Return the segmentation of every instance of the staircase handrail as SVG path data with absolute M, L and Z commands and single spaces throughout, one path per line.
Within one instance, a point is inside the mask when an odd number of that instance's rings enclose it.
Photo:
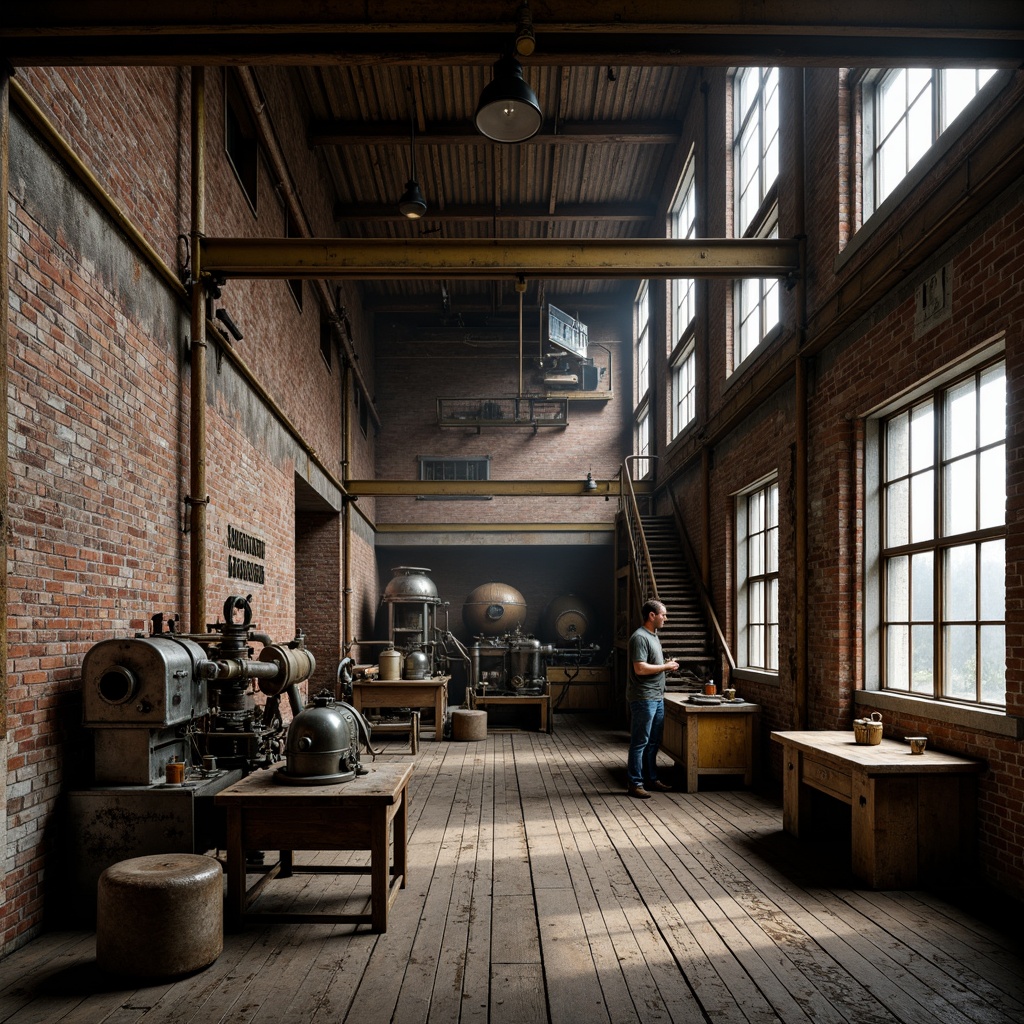
M 693 579 L 697 585 L 701 604 L 711 623 L 718 647 L 726 659 L 731 671 L 736 669 L 736 662 L 715 612 L 711 597 L 704 583 L 681 511 L 677 495 L 671 494 L 676 525 L 681 541 L 681 545 Z
M 627 535 L 630 546 L 630 560 L 640 593 L 645 594 L 644 600 L 659 600 L 654 570 L 642 525 L 629 465 L 631 460 L 651 457 L 630 455 L 626 457 L 620 469 L 620 504 L 627 527 Z

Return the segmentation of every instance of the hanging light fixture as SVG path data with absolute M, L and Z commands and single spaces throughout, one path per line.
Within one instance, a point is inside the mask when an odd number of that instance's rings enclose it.
M 406 182 L 405 191 L 399 200 L 399 211 L 406 217 L 412 220 L 421 218 L 427 212 L 427 205 L 417 181 L 415 154 L 415 122 L 413 112 L 410 110 L 410 128 L 411 178 Z
M 537 133 L 543 122 L 543 114 L 536 95 L 524 79 L 522 65 L 511 53 L 500 58 L 493 66 L 494 77 L 481 94 L 474 119 L 478 131 L 485 136 L 499 142 L 514 143 L 525 141 Z M 527 3 L 522 3 L 517 11 L 517 28 L 513 46 L 515 54 L 527 56 L 533 53 L 536 43 L 531 16 Z
M 475 117 L 475 123 L 478 131 L 485 136 L 499 142 L 514 143 L 525 141 L 537 133 L 543 122 L 543 114 L 536 96 L 523 77 L 522 65 L 511 55 L 500 58 L 494 65 L 494 77 L 481 94 Z

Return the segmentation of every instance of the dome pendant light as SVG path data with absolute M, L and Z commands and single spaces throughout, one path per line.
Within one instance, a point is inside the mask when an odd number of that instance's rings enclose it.
M 474 120 L 478 131 L 485 136 L 498 142 L 515 143 L 525 141 L 537 133 L 543 122 L 543 114 L 536 96 L 524 79 L 522 65 L 512 55 L 500 57 L 494 66 L 494 77 L 481 93 Z
M 427 212 L 427 204 L 424 198 L 417 180 L 415 156 L 415 122 L 411 112 L 410 117 L 411 130 L 410 135 L 411 169 L 411 178 L 406 182 L 405 190 L 399 201 L 399 211 L 410 220 L 420 219 Z

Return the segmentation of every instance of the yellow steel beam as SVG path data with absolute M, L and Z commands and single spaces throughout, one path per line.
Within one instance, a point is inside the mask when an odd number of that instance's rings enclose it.
M 618 497 L 620 490 L 618 478 L 601 480 L 595 478 L 596 490 L 585 491 L 585 480 L 512 480 L 456 481 L 376 480 L 353 480 L 345 483 L 346 493 L 354 497 L 438 496 L 464 497 L 485 496 L 555 497 L 563 496 Z M 632 488 L 638 493 L 650 493 L 650 483 L 636 480 Z
M 799 273 L 799 247 L 797 241 L 769 239 L 647 239 L 567 241 L 559 240 L 457 239 L 418 240 L 206 238 L 202 248 L 203 267 L 210 273 L 243 278 L 422 279 L 440 278 L 491 279 L 525 276 L 534 279 L 570 278 L 783 277 Z

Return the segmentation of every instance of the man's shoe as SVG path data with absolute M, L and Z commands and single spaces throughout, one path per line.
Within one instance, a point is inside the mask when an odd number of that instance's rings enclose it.
M 654 780 L 654 781 L 646 784 L 646 788 L 658 792 L 666 792 L 671 791 L 672 787 L 659 780 Z
M 630 784 L 628 788 L 628 794 L 632 797 L 640 799 L 650 799 L 651 794 L 649 793 L 641 786 Z

